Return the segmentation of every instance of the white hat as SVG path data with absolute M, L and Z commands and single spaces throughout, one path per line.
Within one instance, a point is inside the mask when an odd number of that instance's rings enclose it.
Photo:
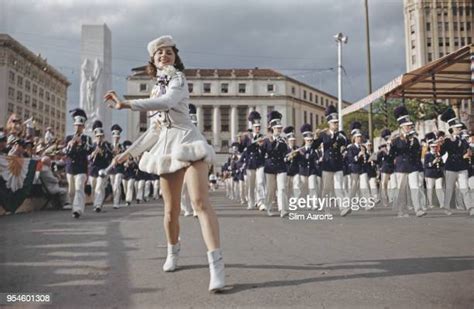
M 148 43 L 147 49 L 151 58 L 153 56 L 159 48 L 166 47 L 173 47 L 177 45 L 171 35 L 164 35 Z

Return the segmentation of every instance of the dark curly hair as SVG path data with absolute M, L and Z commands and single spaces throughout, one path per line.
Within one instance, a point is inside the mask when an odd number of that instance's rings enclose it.
M 146 70 L 147 74 L 152 78 L 155 78 L 157 73 L 157 68 L 154 63 L 154 56 L 150 57 L 150 60 L 147 65 Z M 180 51 L 175 47 L 173 45 L 172 50 L 174 51 L 175 55 L 175 62 L 174 67 L 179 71 L 184 71 L 185 68 L 183 63 L 178 53 Z

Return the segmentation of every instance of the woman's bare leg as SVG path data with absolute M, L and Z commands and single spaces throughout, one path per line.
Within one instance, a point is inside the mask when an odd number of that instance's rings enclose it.
M 164 204 L 164 227 L 168 243 L 169 244 L 174 245 L 178 243 L 179 231 L 179 226 L 180 204 L 182 186 L 185 172 L 184 168 L 174 173 L 162 175 L 160 177 L 160 183 Z
M 185 176 L 191 201 L 192 204 L 197 213 L 205 243 L 209 252 L 210 251 L 220 248 L 219 231 L 219 227 L 216 215 L 209 201 L 208 188 L 207 184 L 208 182 L 208 164 L 202 160 L 191 163 L 193 164 L 187 168 Z

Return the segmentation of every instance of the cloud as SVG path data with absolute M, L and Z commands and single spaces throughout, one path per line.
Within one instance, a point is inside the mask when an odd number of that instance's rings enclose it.
M 365 23 L 363 0 L 323 0 L 313 1 L 307 0 L 290 2 L 281 0 L 203 1 L 180 0 L 170 1 L 143 0 L 126 1 L 18 0 L 4 0 L 4 6 L 8 12 L 3 25 L 12 36 L 32 50 L 48 57 L 49 63 L 60 68 L 73 83 L 69 92 L 69 102 L 73 105 L 78 103 L 79 73 L 79 53 L 81 24 L 97 24 L 106 23 L 112 31 L 114 88 L 123 93 L 126 84 L 125 77 L 132 67 L 144 64 L 147 60 L 146 43 L 162 34 L 172 34 L 178 43 L 186 67 L 228 68 L 233 67 L 261 67 L 274 68 L 330 93 L 336 94 L 337 80 L 335 70 L 320 72 L 310 69 L 335 68 L 337 64 L 337 47 L 332 36 L 340 31 L 349 36 L 349 42 L 343 49 L 345 76 L 344 98 L 354 102 L 367 94 Z M 377 88 L 405 71 L 403 8 L 402 1 L 385 0 L 381 1 L 369 1 L 370 18 L 373 88 Z

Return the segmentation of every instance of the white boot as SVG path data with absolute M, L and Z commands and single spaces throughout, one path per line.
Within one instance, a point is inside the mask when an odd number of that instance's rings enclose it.
M 165 262 L 163 266 L 163 271 L 167 272 L 171 272 L 175 270 L 177 267 L 178 254 L 180 250 L 180 244 L 178 241 L 178 243 L 174 245 L 168 244 L 167 255 L 166 261 Z
M 225 286 L 225 280 L 224 263 L 221 249 L 217 249 L 212 251 L 208 251 L 207 254 L 209 263 L 210 273 L 210 277 L 209 292 L 216 292 L 222 290 Z

